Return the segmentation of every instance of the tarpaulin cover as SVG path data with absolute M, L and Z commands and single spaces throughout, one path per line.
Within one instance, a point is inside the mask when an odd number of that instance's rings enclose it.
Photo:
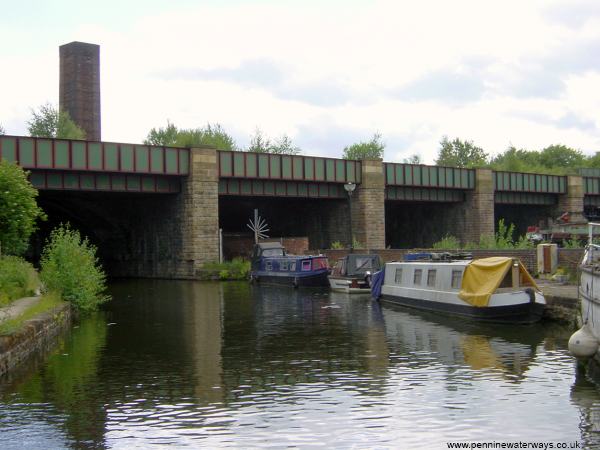
M 506 274 L 510 271 L 513 264 L 513 259 L 509 257 L 491 257 L 472 261 L 465 269 L 462 282 L 461 290 L 458 297 L 473 306 L 480 307 L 488 306 L 489 298 L 499 287 Z M 530 286 L 539 290 L 533 279 L 526 269 L 519 261 L 515 260 L 519 267 L 520 282 L 521 286 Z

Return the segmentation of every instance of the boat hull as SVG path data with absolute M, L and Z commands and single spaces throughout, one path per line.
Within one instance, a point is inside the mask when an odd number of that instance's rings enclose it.
M 328 287 L 327 270 L 320 273 L 302 274 L 290 274 L 267 272 L 251 272 L 251 281 L 262 284 L 271 284 L 284 285 L 296 287 Z
M 354 278 L 346 277 L 337 277 L 329 276 L 328 278 L 330 287 L 332 291 L 349 293 L 350 294 L 370 294 L 370 288 L 367 282 L 363 279 Z M 359 286 L 357 287 L 352 287 L 352 284 Z
M 516 323 L 523 324 L 534 323 L 540 320 L 544 314 L 545 305 L 537 302 L 532 302 L 500 306 L 475 307 L 468 305 L 462 305 L 398 296 L 387 295 L 383 294 L 380 299 L 382 301 L 426 311 L 439 312 L 444 314 L 464 317 L 483 322 L 504 323 Z

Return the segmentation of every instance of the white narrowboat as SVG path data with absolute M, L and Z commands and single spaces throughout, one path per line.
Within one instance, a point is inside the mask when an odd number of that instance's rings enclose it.
M 394 262 L 386 263 L 383 269 L 373 281 L 373 296 L 385 301 L 409 307 L 467 317 L 482 321 L 494 322 L 531 323 L 538 321 L 542 316 L 546 302 L 535 282 L 524 266 L 518 259 L 507 257 L 493 257 L 474 260 L 435 260 Z

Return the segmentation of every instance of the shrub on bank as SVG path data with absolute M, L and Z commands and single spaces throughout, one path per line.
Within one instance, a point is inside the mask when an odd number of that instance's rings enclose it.
M 240 257 L 236 257 L 232 261 L 228 261 L 221 263 L 209 263 L 205 264 L 204 269 L 210 279 L 214 279 L 217 278 L 223 280 L 242 280 L 248 278 L 250 270 L 250 262 Z
M 96 249 L 86 238 L 82 238 L 77 230 L 73 230 L 67 225 L 62 225 L 52 231 L 49 239 L 42 252 L 40 276 L 46 291 L 57 291 L 65 301 L 69 301 L 79 310 L 85 312 L 96 310 L 100 304 L 111 298 L 105 294 L 106 284 L 106 278 L 96 256 Z
M 0 307 L 5 306 L 17 299 L 34 295 L 39 286 L 39 278 L 37 273 L 33 266 L 21 258 L 13 256 L 0 257 Z

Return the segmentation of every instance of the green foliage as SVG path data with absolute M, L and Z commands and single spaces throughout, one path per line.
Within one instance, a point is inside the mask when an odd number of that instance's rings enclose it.
M 39 278 L 37 273 L 33 266 L 21 258 L 13 256 L 0 257 L 0 307 L 8 304 L 17 299 L 34 295 L 39 286 Z
M 232 261 L 228 261 L 221 263 L 208 263 L 204 265 L 204 269 L 207 273 L 208 278 L 212 279 L 217 278 L 223 280 L 242 280 L 248 278 L 250 271 L 250 262 L 240 257 L 236 257 Z
M 333 249 L 340 249 L 344 248 L 343 244 L 339 241 L 334 241 L 333 243 L 332 241 L 330 248 Z
M 284 134 L 279 138 L 273 141 L 270 139 L 264 136 L 261 130 L 257 128 L 254 135 L 251 138 L 250 145 L 247 150 L 248 152 L 297 155 L 301 153 L 301 149 L 293 144 L 291 138 Z
M 564 239 L 561 246 L 563 248 L 571 249 L 584 248 L 585 246 L 585 241 L 581 241 L 576 239 Z
M 85 139 L 85 131 L 78 126 L 71 118 L 67 111 L 58 110 L 48 102 L 47 104 L 40 106 L 38 111 L 32 110 L 32 116 L 31 120 L 27 122 L 30 136 L 39 137 L 69 139 L 76 139 L 81 140 Z
M 152 128 L 143 142 L 147 145 L 170 146 L 184 147 L 207 146 L 213 147 L 219 150 L 237 150 L 237 147 L 232 137 L 224 130 L 220 124 L 212 124 L 208 123 L 205 127 L 192 129 L 179 129 L 173 124 L 168 121 L 166 128 Z
M 4 160 L 0 160 L 0 254 L 10 254 L 17 255 L 21 254 L 27 249 L 29 237 L 36 229 L 36 219 L 45 219 L 45 215 L 36 203 L 37 191 L 30 183 L 25 172 L 17 165 Z
M 472 141 L 462 141 L 456 137 L 453 141 L 449 141 L 448 137 L 444 136 L 441 142 L 437 160 L 434 162 L 439 166 L 445 166 L 465 168 L 484 167 L 487 163 L 487 155 L 482 148 L 475 146 Z
M 352 248 L 356 248 L 360 249 L 364 248 L 363 244 L 360 242 L 354 237 L 353 236 L 352 243 Z
M 417 165 L 422 164 L 422 163 L 420 155 L 416 154 L 414 154 L 407 158 L 405 158 L 403 159 L 403 163 L 406 164 L 410 164 Z
M 498 231 L 493 235 L 482 235 L 478 243 L 470 242 L 462 246 L 464 250 L 487 249 L 493 250 L 512 249 L 522 249 L 533 248 L 533 244 L 523 236 L 519 237 L 516 241 L 513 238 L 515 226 L 512 223 L 508 227 L 501 218 L 498 224 Z M 432 248 L 437 249 L 461 249 L 461 246 L 457 238 L 451 235 L 446 235 L 443 239 L 433 244 Z
M 434 243 L 432 247 L 434 249 L 460 249 L 461 246 L 459 240 L 455 237 L 451 235 L 447 234 L 439 241 Z
M 63 303 L 60 297 L 57 293 L 48 293 L 43 295 L 40 300 L 29 307 L 23 313 L 17 317 L 12 318 L 5 321 L 0 324 L 0 335 L 5 335 L 10 334 L 16 331 L 27 321 L 39 315 L 52 310 Z
M 560 175 L 575 174 L 578 168 L 585 166 L 593 167 L 594 157 L 586 158 L 580 151 L 561 145 L 551 145 L 540 151 L 531 151 L 523 149 L 517 149 L 511 145 L 505 152 L 497 155 L 490 160 L 489 167 L 494 170 L 507 171 L 551 174 Z
M 372 139 L 367 142 L 361 142 L 353 144 L 344 148 L 342 158 L 347 159 L 361 160 L 366 159 L 383 159 L 385 146 L 385 143 L 381 142 L 381 134 L 375 133 Z
M 72 229 L 67 225 L 62 225 L 52 231 L 49 239 L 43 250 L 41 260 L 41 271 L 40 275 L 46 291 L 58 291 L 63 299 L 72 303 L 79 311 L 86 312 L 96 310 L 100 304 L 111 298 L 104 293 L 106 288 L 105 275 L 96 257 L 96 249 L 86 238 L 82 239 L 78 231 Z

